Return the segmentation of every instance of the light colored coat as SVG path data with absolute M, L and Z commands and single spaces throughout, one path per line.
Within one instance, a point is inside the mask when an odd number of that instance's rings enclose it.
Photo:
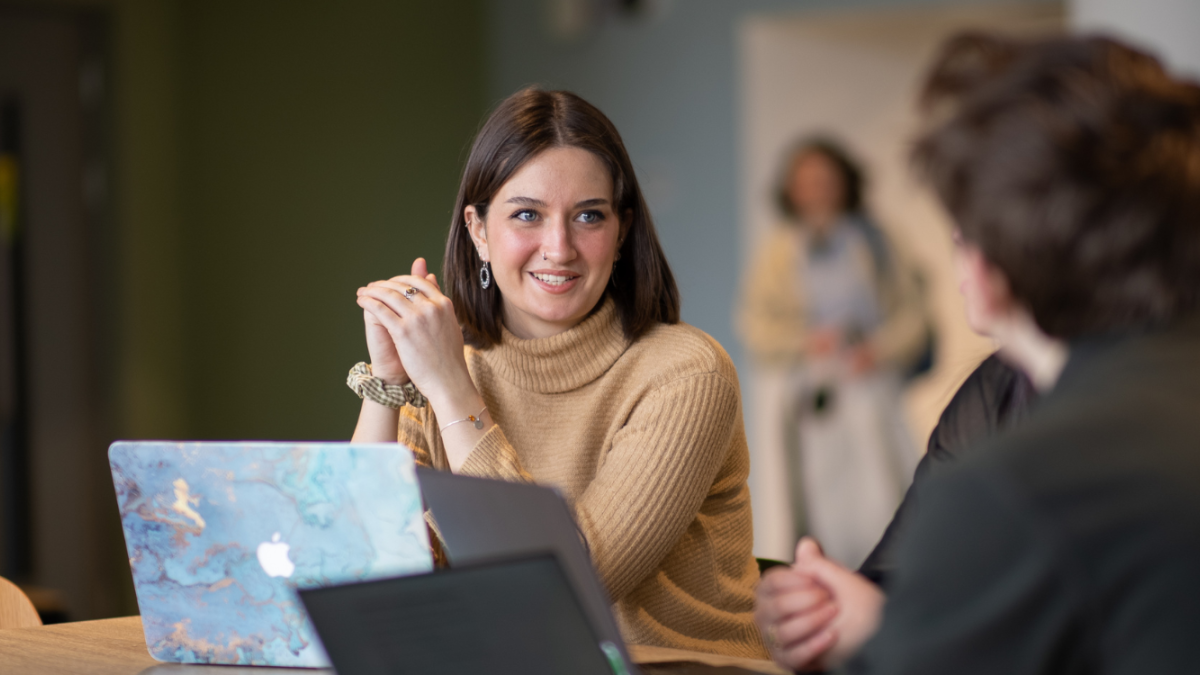
M 762 540 L 761 555 L 787 557 L 798 534 L 817 536 L 829 556 L 853 567 L 860 563 L 880 536 L 910 479 L 917 455 L 906 427 L 900 396 L 902 375 L 910 371 L 928 343 L 930 326 L 915 272 L 882 240 L 884 261 L 876 260 L 869 237 L 851 237 L 850 261 L 870 284 L 881 316 L 874 329 L 862 337 L 879 367 L 866 374 L 836 381 L 836 406 L 820 415 L 801 403 L 826 386 L 834 358 L 812 359 L 808 353 L 810 307 L 804 283 L 811 239 L 803 228 L 783 225 L 772 231 L 746 274 L 744 300 L 734 321 L 758 368 L 753 382 L 755 406 L 750 413 L 756 426 L 751 482 L 756 492 L 756 536 Z
M 773 230 L 756 256 L 745 278 L 744 300 L 737 313 L 735 323 L 740 337 L 758 362 L 768 365 L 799 365 L 806 357 L 808 330 L 800 261 L 807 259 L 809 235 L 803 228 L 782 224 Z M 895 251 L 895 247 L 890 247 L 890 262 L 882 276 L 867 246 L 858 246 L 854 255 L 865 274 L 874 280 L 885 321 L 865 339 L 879 363 L 893 366 L 902 371 L 907 370 L 921 354 L 928 338 L 929 322 L 915 273 Z

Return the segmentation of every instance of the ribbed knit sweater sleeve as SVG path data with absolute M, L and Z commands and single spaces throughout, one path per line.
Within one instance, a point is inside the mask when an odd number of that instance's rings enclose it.
M 521 466 L 514 449 L 507 439 L 499 425 L 493 425 L 477 443 L 468 459 L 460 469 L 459 474 L 481 477 L 532 483 L 536 482 Z M 418 464 L 445 470 L 449 470 L 435 414 L 430 409 L 421 410 L 406 406 L 400 409 L 398 441 L 411 449 Z
M 445 455 L 440 443 L 440 435 L 437 431 L 436 418 L 428 408 L 420 409 L 406 405 L 400 408 L 398 423 L 398 442 L 405 445 L 413 452 L 416 463 L 423 466 L 429 466 L 444 470 L 448 469 L 448 464 L 445 460 Z M 431 426 L 435 433 L 428 433 Z
M 522 466 L 515 450 L 498 424 L 494 425 L 477 443 L 471 454 L 459 470 L 463 475 L 531 483 L 536 482 Z

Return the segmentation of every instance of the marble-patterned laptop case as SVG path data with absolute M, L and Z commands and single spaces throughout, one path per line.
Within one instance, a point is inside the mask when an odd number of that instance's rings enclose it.
M 432 564 L 412 453 L 398 444 L 356 445 L 340 443 L 208 443 L 115 442 L 108 452 L 148 650 L 154 658 L 169 662 L 328 667 L 328 659 L 294 590 L 429 571 Z

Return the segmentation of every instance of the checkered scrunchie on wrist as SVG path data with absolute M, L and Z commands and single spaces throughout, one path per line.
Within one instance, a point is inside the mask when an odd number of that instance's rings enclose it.
M 350 369 L 346 385 L 362 399 L 368 399 L 392 409 L 398 409 L 407 403 L 415 407 L 424 407 L 427 401 L 411 381 L 399 386 L 386 384 L 383 380 L 373 375 L 371 365 L 364 362 L 359 362 Z

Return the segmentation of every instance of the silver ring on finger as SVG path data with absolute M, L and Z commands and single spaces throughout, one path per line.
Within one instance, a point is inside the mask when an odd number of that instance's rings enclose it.
M 411 302 L 413 299 L 420 291 L 414 287 L 408 287 L 403 293 L 403 297 Z

